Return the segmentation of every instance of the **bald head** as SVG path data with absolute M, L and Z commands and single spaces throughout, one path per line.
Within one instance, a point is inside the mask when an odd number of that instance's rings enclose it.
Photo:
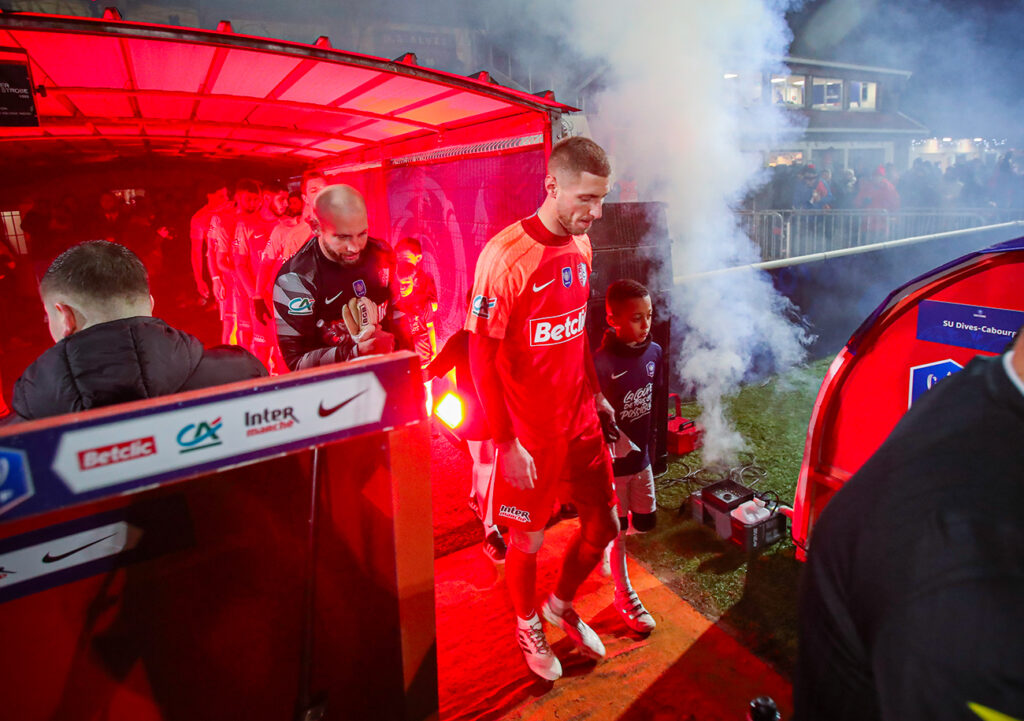
M 327 258 L 342 265 L 349 266 L 358 264 L 368 240 L 368 224 L 365 200 L 358 190 L 347 185 L 327 185 L 317 196 L 315 202 L 315 214 L 320 225 L 319 246 Z
M 366 206 L 365 201 L 361 193 L 350 185 L 334 184 L 325 186 L 316 197 L 315 206 L 316 214 L 321 221 L 348 215 L 366 215 Z

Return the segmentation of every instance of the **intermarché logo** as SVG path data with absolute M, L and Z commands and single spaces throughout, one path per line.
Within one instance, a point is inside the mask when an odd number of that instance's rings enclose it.
M 210 422 L 203 421 L 186 425 L 179 432 L 177 436 L 177 443 L 181 448 L 180 453 L 184 453 L 208 448 L 223 444 L 217 434 L 222 427 L 222 418 L 219 417 Z

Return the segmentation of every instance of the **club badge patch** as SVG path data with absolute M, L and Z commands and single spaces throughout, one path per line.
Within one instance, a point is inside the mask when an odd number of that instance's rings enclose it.
M 567 288 L 571 287 L 573 278 L 572 271 L 571 267 L 564 267 L 561 272 L 561 277 L 563 286 Z
M 577 267 L 577 275 L 579 282 L 581 286 L 586 287 L 588 277 L 587 274 L 587 268 L 584 262 L 580 262 Z
M 496 298 L 489 298 L 483 295 L 478 295 L 473 298 L 471 309 L 472 314 L 477 317 L 485 319 L 490 318 L 489 309 L 496 305 Z
M 653 378 L 656 370 L 656 366 L 654 361 L 649 361 L 646 365 L 646 371 L 649 377 Z

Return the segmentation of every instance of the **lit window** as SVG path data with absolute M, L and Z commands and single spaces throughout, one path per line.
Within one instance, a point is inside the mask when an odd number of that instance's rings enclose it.
M 3 234 L 7 241 L 14 251 L 21 255 L 25 255 L 27 251 L 25 236 L 21 226 L 21 215 L 19 211 L 15 210 L 5 210 L 0 212 L 0 224 Z
M 804 154 L 802 150 L 780 150 L 778 151 L 770 151 L 766 156 L 766 164 L 771 167 L 803 164 Z
M 125 189 L 118 189 L 110 191 L 126 205 L 134 205 L 137 198 L 147 195 L 145 189 L 129 188 Z
M 850 81 L 849 86 L 850 97 L 849 108 L 852 110 L 875 110 L 877 107 L 876 103 L 877 91 L 877 83 L 873 82 L 855 81 Z
M 805 77 L 795 75 L 791 76 L 773 75 L 771 79 L 772 97 L 773 104 L 791 107 L 804 107 L 804 95 Z
M 812 108 L 816 110 L 842 110 L 842 80 L 831 78 L 821 78 L 813 77 L 812 96 Z

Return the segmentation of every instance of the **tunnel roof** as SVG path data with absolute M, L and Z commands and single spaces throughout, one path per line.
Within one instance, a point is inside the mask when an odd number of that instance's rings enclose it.
M 226 22 L 213 31 L 123 21 L 117 12 L 109 10 L 102 19 L 19 13 L 0 13 L 0 63 L 11 67 L 28 63 L 38 126 L 0 128 L 0 157 L 18 167 L 57 163 L 92 163 L 151 158 L 248 159 L 286 167 L 342 166 L 429 155 L 433 157 L 484 144 L 499 150 L 543 143 L 553 118 L 574 108 L 557 103 L 549 92 L 538 96 L 499 86 L 484 72 L 466 77 L 419 67 L 413 54 L 389 60 L 332 49 L 327 37 L 305 44 L 235 34 Z

